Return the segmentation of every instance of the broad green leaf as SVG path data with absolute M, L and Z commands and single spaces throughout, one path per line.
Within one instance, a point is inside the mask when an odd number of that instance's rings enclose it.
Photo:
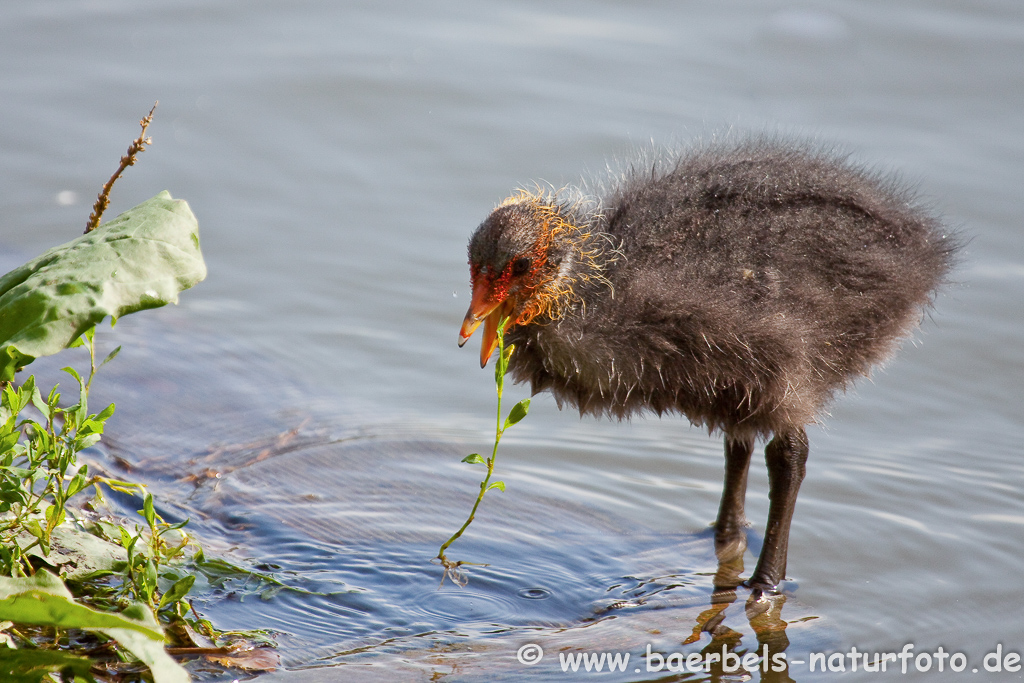
M 530 403 L 530 399 L 523 399 L 512 408 L 504 424 L 503 430 L 519 422 L 527 415 Z
M 486 462 L 478 453 L 473 453 L 463 458 L 461 462 L 465 463 L 474 464 L 486 464 Z
M 97 630 L 113 628 L 135 631 L 147 638 L 163 643 L 163 634 L 158 624 L 113 613 L 100 612 L 75 602 L 71 594 L 58 577 L 41 568 L 34 576 L 13 578 L 0 576 L 0 620 L 9 620 L 16 623 Z
M 119 614 L 100 612 L 76 603 L 60 579 L 45 570 L 39 570 L 35 576 L 15 578 L 0 577 L 0 619 L 19 623 L 95 630 L 113 638 L 150 668 L 155 683 L 189 683 L 190 679 L 186 671 L 165 652 L 163 633 L 151 610 L 142 605 L 133 605 Z
M 49 673 L 59 674 L 69 670 L 77 679 L 93 683 L 95 679 L 91 672 L 92 662 L 87 658 L 56 650 L 28 649 L 18 650 L 0 646 L 0 679 L 6 683 L 52 683 L 53 679 Z
M 78 530 L 72 525 L 66 524 L 54 529 L 51 536 L 52 548 L 46 558 L 47 565 L 55 568 L 59 574 L 67 580 L 80 580 L 85 576 L 99 572 L 111 570 L 116 566 L 123 566 L 128 556 L 124 549 L 90 533 Z M 42 550 L 32 549 L 27 553 L 42 557 Z M 29 543 L 22 542 L 23 547 Z
M 162 637 L 158 640 L 150 638 L 143 631 L 130 628 L 112 627 L 97 630 L 113 638 L 149 667 L 155 683 L 190 683 L 190 677 L 184 668 L 172 659 L 165 651 Z M 125 609 L 121 615 L 126 619 L 132 619 L 134 623 L 146 624 L 152 629 L 159 631 L 160 627 L 151 610 L 139 603 Z
M 13 379 L 15 371 L 38 357 L 53 354 L 66 347 L 107 316 L 113 319 L 138 311 L 178 302 L 178 294 L 206 277 L 206 268 L 197 244 L 197 223 L 187 204 L 163 192 L 87 234 L 49 251 L 0 278 L 0 381 Z
M 505 490 L 505 485 L 503 481 L 497 481 L 492 483 L 488 486 L 487 490 L 498 489 L 504 492 Z

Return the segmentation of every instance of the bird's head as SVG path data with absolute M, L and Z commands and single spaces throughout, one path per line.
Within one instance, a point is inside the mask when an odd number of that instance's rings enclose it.
M 469 243 L 469 258 L 472 292 L 472 299 L 460 331 L 459 346 L 463 346 L 480 324 L 484 323 L 481 353 L 481 368 L 485 365 L 495 349 L 500 321 L 507 318 L 506 326 L 527 325 L 540 316 L 556 319 L 574 298 L 573 286 L 578 278 L 580 263 L 589 268 L 595 267 L 598 250 L 584 247 L 591 235 L 588 228 L 589 220 L 582 220 L 576 204 L 561 203 L 548 193 L 520 191 L 500 204 L 476 230 Z

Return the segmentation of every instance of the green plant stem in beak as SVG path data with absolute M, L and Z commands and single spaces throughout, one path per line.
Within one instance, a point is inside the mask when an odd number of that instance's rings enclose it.
M 475 453 L 463 459 L 463 462 L 474 464 L 485 464 L 487 468 L 486 476 L 480 484 L 478 496 L 465 523 L 442 545 L 436 558 L 445 569 L 440 585 L 443 585 L 445 578 L 450 577 L 456 585 L 464 586 L 467 580 L 460 568 L 464 565 L 488 566 L 489 565 L 460 561 L 450 561 L 444 553 L 466 530 L 473 521 L 480 504 L 488 490 L 495 489 L 505 490 L 505 484 L 501 480 L 491 483 L 499 444 L 505 430 L 520 421 L 528 412 L 530 399 L 524 399 L 515 405 L 503 423 L 501 406 L 504 381 L 510 359 L 515 346 L 504 347 L 504 330 L 508 323 L 508 318 L 504 318 L 498 323 L 496 332 L 497 336 L 498 359 L 495 368 L 495 382 L 497 393 L 497 405 L 495 438 L 491 456 L 485 460 Z

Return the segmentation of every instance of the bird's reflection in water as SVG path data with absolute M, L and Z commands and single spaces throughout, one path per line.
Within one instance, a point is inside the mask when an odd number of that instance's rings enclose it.
M 699 641 L 703 633 L 707 633 L 712 640 L 699 652 L 706 662 L 710 660 L 710 673 L 712 682 L 725 679 L 732 680 L 737 673 L 755 673 L 747 668 L 735 669 L 736 660 L 732 660 L 729 667 L 721 659 L 723 652 L 730 652 L 740 656 L 755 653 L 761 657 L 757 670 L 763 682 L 784 683 L 793 681 L 789 674 L 787 660 L 774 655 L 785 653 L 790 644 L 786 631 L 788 623 L 781 617 L 787 596 L 781 592 L 771 594 L 747 590 L 740 577 L 744 570 L 744 554 L 747 548 L 746 534 L 742 534 L 725 543 L 716 543 L 715 552 L 718 560 L 709 607 L 697 615 L 692 632 L 681 644 L 688 645 Z M 741 647 L 742 633 L 725 624 L 727 610 L 737 602 L 741 594 L 747 596 L 743 607 L 747 621 L 757 640 L 756 650 Z

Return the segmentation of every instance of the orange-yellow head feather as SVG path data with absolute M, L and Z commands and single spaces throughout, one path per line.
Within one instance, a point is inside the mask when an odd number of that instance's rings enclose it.
M 601 277 L 601 271 L 607 259 L 602 239 L 592 239 L 592 225 L 600 216 L 581 201 L 562 201 L 554 194 L 539 188 L 534 192 L 520 189 L 503 201 L 477 229 L 470 241 L 469 260 L 473 293 L 471 303 L 460 332 L 460 346 L 464 344 L 482 321 L 486 321 L 481 356 L 481 366 L 485 365 L 496 345 L 498 324 L 507 317 L 506 326 L 526 325 L 536 321 L 557 320 L 578 298 L 576 287 L 580 282 Z

